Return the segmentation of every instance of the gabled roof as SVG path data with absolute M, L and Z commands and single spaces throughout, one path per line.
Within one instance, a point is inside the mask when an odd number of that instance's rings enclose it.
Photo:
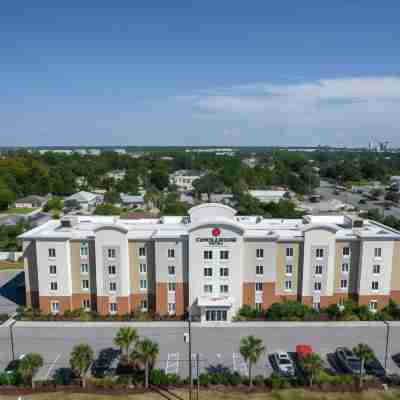
M 66 200 L 75 200 L 79 202 L 89 202 L 95 199 L 98 195 L 96 195 L 96 194 L 84 191 L 80 191 L 66 198 Z

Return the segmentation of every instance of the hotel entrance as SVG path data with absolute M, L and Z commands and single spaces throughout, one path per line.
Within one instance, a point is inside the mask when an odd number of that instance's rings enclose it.
M 206 309 L 205 316 L 205 321 L 208 322 L 226 322 L 227 320 L 227 314 L 228 314 L 226 309 Z

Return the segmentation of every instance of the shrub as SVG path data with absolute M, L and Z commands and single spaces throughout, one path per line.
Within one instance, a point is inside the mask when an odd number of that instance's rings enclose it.
M 239 309 L 238 314 L 237 316 L 243 320 L 243 319 L 247 319 L 264 318 L 264 312 L 251 307 L 248 305 L 244 305 L 243 307 Z
M 290 388 L 291 385 L 289 380 L 275 373 L 272 373 L 270 377 L 265 379 L 264 381 L 267 386 L 275 390 L 276 389 Z
M 256 386 L 260 386 L 264 385 L 264 377 L 262 375 L 258 375 L 253 378 L 253 384 Z
M 277 320 L 275 321 L 283 320 L 296 321 L 305 319 L 307 317 L 308 319 L 315 318 L 319 315 L 318 311 L 296 301 L 290 300 L 286 300 L 279 303 L 275 303 L 267 310 L 266 315 L 266 320 Z
M 55 371 L 53 379 L 55 384 L 60 385 L 70 385 L 72 382 L 74 378 L 74 374 L 71 368 L 59 368 Z

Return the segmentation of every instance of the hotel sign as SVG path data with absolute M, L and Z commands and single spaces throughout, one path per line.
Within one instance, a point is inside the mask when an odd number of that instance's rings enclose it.
M 204 243 L 205 242 L 213 246 L 221 246 L 225 244 L 226 243 L 230 243 L 235 242 L 238 240 L 236 238 L 232 238 L 220 237 L 222 231 L 218 228 L 213 228 L 211 232 L 211 237 L 203 238 L 196 238 L 196 242 Z

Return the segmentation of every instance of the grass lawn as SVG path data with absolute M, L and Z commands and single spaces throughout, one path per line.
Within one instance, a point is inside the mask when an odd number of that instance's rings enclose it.
M 303 390 L 294 390 L 284 390 L 268 393 L 259 393 L 251 394 L 235 392 L 231 393 L 227 391 L 222 392 L 212 391 L 200 391 L 200 395 L 199 400 L 287 400 L 393 400 L 400 399 L 400 390 L 378 391 L 366 391 L 361 394 L 351 393 L 341 393 L 307 392 Z M 122 398 L 132 400 L 159 400 L 164 398 L 158 394 L 153 392 L 145 394 L 141 394 L 125 396 L 121 395 L 105 395 L 83 394 L 73 394 L 58 392 L 60 393 L 52 393 L 24 396 L 24 398 L 31 400 L 112 400 Z M 188 399 L 188 392 L 179 391 L 175 392 L 183 399 Z M 0 395 L 0 400 L 6 400 L 15 399 L 16 397 Z
M 9 269 L 15 270 L 22 269 L 24 268 L 24 264 L 23 261 L 19 261 L 15 262 L 6 260 L 0 260 L 0 271 L 3 270 L 11 270 Z
M 10 214 L 28 214 L 38 209 L 36 208 L 10 208 L 6 210 L 1 213 Z

